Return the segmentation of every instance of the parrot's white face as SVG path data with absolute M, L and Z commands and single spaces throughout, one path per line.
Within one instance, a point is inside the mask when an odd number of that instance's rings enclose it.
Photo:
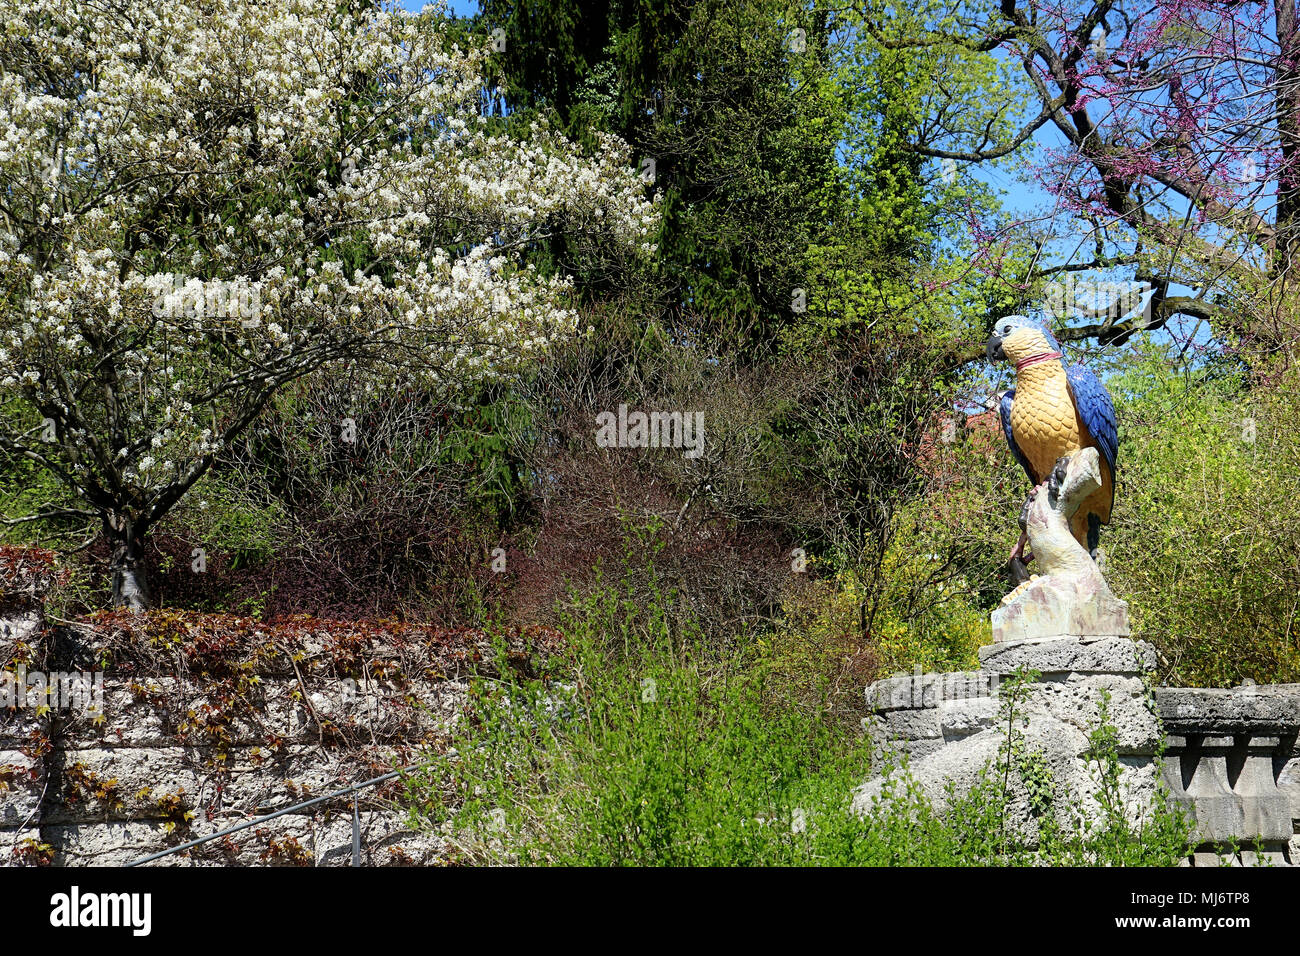
M 1040 330 L 1021 326 L 1002 339 L 1003 350 L 1009 361 L 1013 362 L 1052 351 L 1050 344 L 1045 336 Z
M 999 321 L 995 326 L 987 347 L 987 354 L 990 360 L 1005 360 L 1014 363 L 1024 359 L 1054 351 L 1052 344 L 1042 330 L 1034 326 L 1021 324 L 1004 319 Z

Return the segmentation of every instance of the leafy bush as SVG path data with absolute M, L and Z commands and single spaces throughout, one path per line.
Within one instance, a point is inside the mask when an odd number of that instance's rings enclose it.
M 880 573 L 883 596 L 873 605 L 873 588 L 863 582 L 863 572 L 855 569 L 834 570 L 788 590 L 780 621 L 761 636 L 761 645 L 767 652 L 771 679 L 785 695 L 827 707 L 855 721 L 864 714 L 863 687 L 871 681 L 897 672 L 962 670 L 978 667 L 977 649 L 991 638 L 988 612 L 974 606 L 955 587 L 911 578 L 912 574 L 933 572 L 933 568 L 908 567 L 892 548 Z M 810 558 L 809 572 L 829 562 Z M 933 564 L 925 554 L 914 559 L 921 565 Z
M 1246 380 L 1210 364 L 1182 373 L 1164 350 L 1148 343 L 1137 362 L 1112 382 L 1123 430 L 1116 518 L 1105 550 L 1112 587 L 1131 603 L 1136 633 L 1157 644 L 1165 656 L 1164 680 L 1192 686 L 1228 686 L 1249 678 L 1261 683 L 1300 681 L 1300 632 L 1296 627 L 1300 596 L 1300 466 L 1299 380 L 1293 371 L 1250 387 Z

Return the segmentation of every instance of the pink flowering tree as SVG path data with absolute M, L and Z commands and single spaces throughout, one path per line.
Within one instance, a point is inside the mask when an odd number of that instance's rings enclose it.
M 1295 0 L 979 0 L 966 4 L 874 5 L 862 18 L 873 41 L 889 49 L 943 50 L 960 61 L 993 64 L 1011 80 L 1008 92 L 974 108 L 969 97 L 947 103 L 941 82 L 929 96 L 912 149 L 958 170 L 1032 158 L 1027 177 L 1048 200 L 1040 215 L 1009 217 L 970 214 L 969 225 L 978 245 L 972 266 L 1022 300 L 1084 320 L 1061 330 L 1066 341 L 1121 342 L 1138 330 L 1162 328 L 1179 315 L 1210 323 L 1212 331 L 1271 350 L 1294 341 L 1296 300 L 1292 270 L 1300 243 L 1300 182 L 1297 178 L 1300 113 L 1300 41 Z M 1106 282 L 1092 284 L 1104 294 L 1068 296 L 1080 277 L 1102 275 L 1145 285 L 1146 294 L 1117 306 Z

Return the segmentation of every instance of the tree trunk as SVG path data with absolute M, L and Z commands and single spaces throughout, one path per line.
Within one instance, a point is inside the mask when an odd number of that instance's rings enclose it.
M 1296 0 L 1275 0 L 1275 22 L 1279 45 L 1279 58 L 1274 80 L 1276 88 L 1276 118 L 1281 156 L 1281 173 L 1278 178 L 1278 195 L 1276 215 L 1277 249 L 1274 266 L 1274 274 L 1285 284 L 1295 263 L 1295 258 L 1300 242 L 1300 184 L 1296 181 L 1300 172 L 1300 91 L 1296 88 L 1300 77 L 1300 24 L 1297 17 Z
M 146 610 L 150 603 L 143 558 L 143 537 L 128 526 L 122 536 L 113 538 L 113 550 L 110 562 L 110 570 L 112 578 L 112 603 L 114 607 L 124 607 L 134 611 Z

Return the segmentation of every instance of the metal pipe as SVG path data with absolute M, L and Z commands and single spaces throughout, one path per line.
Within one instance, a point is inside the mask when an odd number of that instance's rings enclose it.
M 270 814 L 247 821 L 226 829 L 138 859 L 124 864 L 127 867 L 142 865 L 202 844 L 209 841 L 259 824 L 307 807 L 315 805 L 397 777 L 416 769 L 417 765 L 411 765 L 383 775 L 319 797 L 281 809 Z

